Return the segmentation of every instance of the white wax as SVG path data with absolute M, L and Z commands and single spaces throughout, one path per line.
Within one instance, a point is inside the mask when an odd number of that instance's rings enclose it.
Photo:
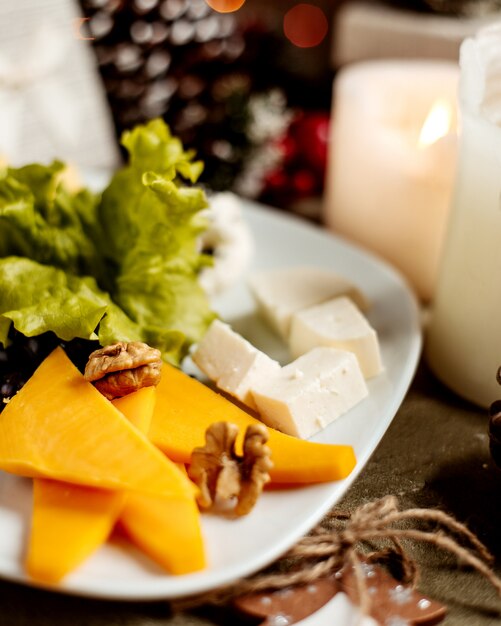
M 439 255 L 444 234 L 454 176 L 456 152 L 456 98 L 458 71 L 457 64 L 435 61 L 375 61 L 350 66 L 341 71 L 335 82 L 329 162 L 324 210 L 325 221 L 332 229 L 381 255 L 401 270 L 423 299 L 430 299 L 433 294 Z M 451 131 L 431 145 L 419 147 L 419 135 L 428 114 L 438 99 L 448 102 L 453 115 Z
M 477 38 L 464 42 L 461 51 L 461 135 L 458 168 L 451 219 L 426 343 L 427 360 L 432 369 L 445 383 L 462 396 L 485 407 L 501 396 L 501 390 L 496 381 L 496 373 L 501 362 L 501 92 L 498 87 L 501 83 L 501 28 L 478 33 Z

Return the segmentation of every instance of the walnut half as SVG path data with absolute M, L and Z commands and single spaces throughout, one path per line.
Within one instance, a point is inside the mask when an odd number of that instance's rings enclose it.
M 218 422 L 211 425 L 206 432 L 206 443 L 204 447 L 194 448 L 188 474 L 200 489 L 199 504 L 202 508 L 211 508 L 215 502 L 227 502 L 236 497 L 235 514 L 240 516 L 249 513 L 255 504 L 264 486 L 270 479 L 269 472 L 273 465 L 271 459 L 271 451 L 267 445 L 268 432 L 265 426 L 260 424 L 250 425 L 246 431 L 243 444 L 243 455 L 239 456 L 235 450 L 235 443 L 239 430 L 236 425 L 225 422 Z
M 84 377 L 89 381 L 109 400 L 126 395 L 143 387 L 157 385 L 160 379 L 162 363 L 160 351 L 141 342 L 119 342 L 95 351 L 90 354 L 85 370 Z

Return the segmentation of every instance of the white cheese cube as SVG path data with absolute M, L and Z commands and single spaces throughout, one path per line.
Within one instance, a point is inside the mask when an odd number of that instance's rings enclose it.
M 367 395 L 368 390 L 357 360 L 353 353 L 338 350 L 333 348 L 318 347 L 281 369 L 279 373 L 272 378 L 263 381 L 252 388 L 252 393 L 262 421 L 267 425 L 290 435 L 307 438 L 324 428 L 334 420 L 354 406 Z
M 258 272 L 251 276 L 249 285 L 260 311 L 269 323 L 286 341 L 289 334 L 292 315 L 298 311 L 321 303 L 336 297 L 345 295 L 349 297 L 364 311 L 367 307 L 367 301 L 360 291 L 351 283 L 334 272 L 328 269 L 312 267 L 289 267 Z
M 340 297 L 294 314 L 292 318 L 289 345 L 293 358 L 297 358 L 318 346 L 324 346 L 336 348 L 352 352 L 356 355 L 365 378 L 370 378 L 380 373 L 383 369 L 381 360 L 379 344 L 377 334 L 364 316 L 348 297 Z
M 222 390 L 237 398 L 252 409 L 257 409 L 249 389 L 277 374 L 280 370 L 280 365 L 265 354 L 257 349 L 240 335 L 232 330 L 230 326 L 216 319 L 211 325 L 192 355 L 192 359 L 201 370 Z

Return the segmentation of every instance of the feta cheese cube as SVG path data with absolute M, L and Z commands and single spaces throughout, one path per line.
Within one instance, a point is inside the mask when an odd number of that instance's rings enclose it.
M 196 350 L 192 355 L 192 359 L 201 370 L 222 390 L 233 396 L 251 408 L 256 410 L 256 406 L 250 388 L 277 374 L 280 370 L 280 364 L 259 350 L 237 333 L 233 331 L 229 325 L 215 319 L 199 343 Z
M 334 420 L 354 406 L 369 393 L 357 360 L 353 353 L 326 347 L 320 347 L 314 349 L 281 369 L 278 374 L 253 386 L 252 393 L 262 421 L 267 425 L 290 435 L 307 438 L 324 428 Z
M 318 346 L 326 346 L 348 351 L 355 353 L 365 378 L 369 378 L 378 374 L 383 370 L 377 334 L 364 316 L 348 297 L 340 297 L 296 313 L 292 317 L 289 345 L 293 358 L 297 358 Z
M 367 307 L 367 301 L 360 291 L 351 283 L 334 272 L 324 268 L 306 267 L 296 267 L 275 269 L 258 272 L 251 276 L 249 285 L 261 313 L 269 323 L 286 341 L 289 334 L 292 315 L 298 311 L 310 307 L 339 296 L 345 295 L 349 297 L 364 311 Z

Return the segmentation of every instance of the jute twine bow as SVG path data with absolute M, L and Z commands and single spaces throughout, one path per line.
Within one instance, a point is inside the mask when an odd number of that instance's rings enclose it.
M 244 594 L 267 590 L 276 590 L 296 585 L 310 584 L 320 578 L 334 574 L 346 567 L 353 567 L 357 584 L 360 609 L 367 614 L 370 607 L 370 595 L 367 590 L 363 569 L 363 563 L 382 563 L 388 565 L 393 575 L 403 583 L 415 587 L 418 581 L 418 568 L 416 563 L 403 549 L 402 540 L 425 542 L 455 555 L 460 563 L 471 567 L 489 581 L 501 598 L 501 581 L 491 568 L 494 559 L 487 549 L 469 529 L 442 511 L 431 509 L 411 509 L 399 511 L 397 497 L 387 496 L 379 500 L 363 505 L 350 514 L 334 511 L 307 536 L 303 538 L 287 553 L 267 570 L 247 579 L 241 579 L 229 586 L 176 604 L 176 608 L 187 608 L 207 603 L 222 604 Z M 386 547 L 370 552 L 371 544 L 384 540 Z M 430 529 L 423 529 L 430 523 L 435 526 Z M 407 522 L 407 528 L 398 525 Z M 410 521 L 414 527 L 408 527 Z

